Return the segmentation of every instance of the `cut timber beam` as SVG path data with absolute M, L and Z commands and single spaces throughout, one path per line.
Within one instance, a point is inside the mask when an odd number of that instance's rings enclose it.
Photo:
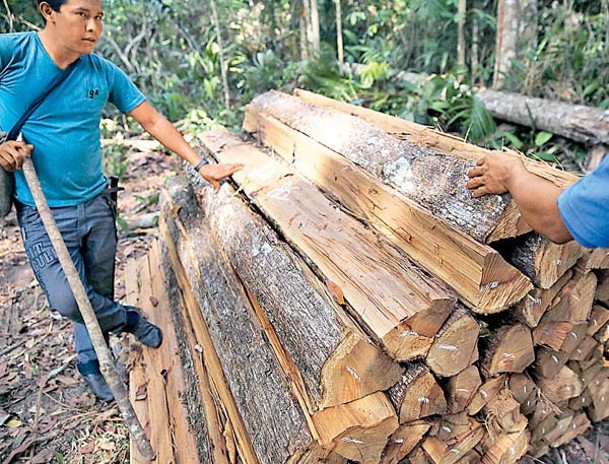
M 426 362 L 435 374 L 441 377 L 450 377 L 459 373 L 478 360 L 477 344 L 480 327 L 478 323 L 463 306 L 458 306 L 448 319 L 438 334 L 426 357 Z
M 353 402 L 322 410 L 314 416 L 313 420 L 320 433 L 320 441 L 323 447 L 349 459 L 366 464 L 378 463 L 389 438 L 398 428 L 398 421 L 393 407 L 384 393 L 376 393 Z M 376 421 L 371 421 L 372 416 Z
M 541 319 L 552 303 L 555 297 L 565 285 L 569 282 L 573 275 L 573 271 L 569 270 L 551 287 L 546 290 L 535 288 L 519 303 L 512 309 L 512 313 L 519 321 L 524 323 L 533 328 L 537 327 Z
M 507 261 L 530 278 L 535 286 L 544 289 L 550 289 L 584 254 L 586 250 L 574 241 L 561 245 L 552 243 L 545 237 L 536 233 L 532 233 L 515 239 L 506 241 L 504 245 L 497 243 L 497 248 L 507 250 L 503 254 Z
M 520 301 L 530 286 L 528 279 L 510 265 L 492 248 L 477 242 L 462 232 L 435 217 L 428 211 L 394 189 L 380 182 L 365 170 L 355 165 L 346 158 L 251 105 L 247 105 L 244 129 L 249 132 L 254 132 L 260 140 L 290 163 L 307 178 L 329 192 L 355 216 L 373 226 L 428 271 L 449 284 L 472 310 L 483 314 L 496 313 Z
M 468 453 L 481 441 L 485 434 L 485 428 L 474 419 L 470 417 L 470 430 L 462 434 L 449 442 L 433 437 L 427 438 L 423 443 L 423 448 L 434 464 L 456 464 L 462 457 Z
M 250 105 L 257 109 L 273 116 L 292 128 L 305 134 L 364 168 L 371 174 L 394 188 L 407 197 L 477 240 L 485 243 L 501 229 L 501 238 L 519 235 L 530 229 L 522 223 L 520 213 L 507 195 L 489 195 L 473 200 L 471 194 L 465 187 L 466 173 L 475 163 L 433 151 L 410 142 L 392 137 L 376 127 L 360 119 L 335 110 L 321 108 L 307 104 L 298 98 L 274 91 L 257 96 Z
M 307 103 L 322 107 L 338 110 L 358 117 L 385 130 L 399 137 L 405 137 L 415 143 L 440 152 L 475 162 L 492 151 L 473 145 L 458 137 L 441 132 L 435 129 L 361 107 L 338 101 L 301 89 L 297 89 L 294 94 Z M 567 172 L 558 170 L 543 162 L 535 161 L 525 157 L 521 157 L 528 170 L 537 175 L 552 182 L 559 187 L 564 188 L 577 181 L 578 177 Z
M 433 375 L 428 367 L 422 363 L 414 363 L 409 365 L 400 382 L 393 386 L 389 391 L 389 396 L 399 413 L 400 424 L 406 423 L 433 415 L 440 414 L 446 414 L 447 410 L 447 405 L 444 392 Z
M 322 275 L 340 289 L 353 314 L 384 347 L 391 356 L 400 361 L 407 361 L 423 357 L 428 351 L 436 334 L 448 316 L 455 302 L 455 297 L 444 285 L 426 274 L 391 246 L 352 217 L 339 210 L 314 187 L 294 173 L 254 147 L 225 132 L 206 133 L 200 137 L 206 149 L 223 162 L 245 164 L 244 169 L 232 176 L 248 197 L 282 233 L 289 243 L 302 253 Z
M 208 189 L 198 196 L 201 210 L 209 222 L 212 235 L 241 281 L 259 321 L 285 371 L 293 381 L 295 389 L 311 414 L 320 409 L 353 401 L 378 391 L 387 389 L 400 378 L 402 367 L 370 342 L 368 338 L 332 299 L 327 290 L 292 249 L 279 239 L 274 231 L 227 187 L 217 195 Z
M 316 446 L 315 438 L 307 424 L 309 419 L 296 401 L 288 386 L 288 380 L 259 326 L 254 311 L 238 279 L 217 249 L 207 224 L 202 219 L 192 192 L 183 179 L 178 178 L 170 188 L 172 196 L 164 197 L 161 226 L 172 262 L 182 290 L 190 303 L 187 318 L 191 320 L 197 334 L 197 345 L 201 347 L 212 381 L 218 392 L 222 406 L 227 410 L 237 441 L 239 456 L 246 463 L 272 464 L 294 462 L 294 456 L 304 455 Z

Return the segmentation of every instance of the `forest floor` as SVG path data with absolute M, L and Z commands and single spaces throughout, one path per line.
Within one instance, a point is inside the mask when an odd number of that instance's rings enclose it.
M 14 208 L 10 215 L 0 221 L 0 464 L 25 462 L 33 464 L 51 463 L 92 464 L 129 462 L 129 445 L 128 432 L 116 405 L 97 402 L 80 377 L 76 369 L 71 323 L 49 310 L 47 301 L 30 268 L 21 241 Z M 181 168 L 177 159 L 155 152 L 129 149 L 128 167 L 120 185 L 127 190 L 119 194 L 120 217 L 125 218 L 141 216 L 158 209 L 158 192 L 167 177 Z M 157 231 L 155 227 L 135 230 L 119 229 L 119 244 L 117 258 L 115 298 L 120 299 L 125 296 L 124 269 L 127 262 L 144 254 Z M 123 340 L 113 336 L 111 344 L 115 353 L 129 345 Z
M 21 463 L 42 464 L 47 463 L 92 464 L 129 463 L 129 445 L 128 432 L 115 404 L 97 403 L 76 371 L 70 323 L 49 310 L 47 302 L 29 267 L 13 211 L 8 217 L 0 220 L 0 464 Z M 126 190 L 119 195 L 120 217 L 125 218 L 146 214 L 157 209 L 158 193 L 166 178 L 182 168 L 175 158 L 146 150 L 129 149 L 127 170 L 121 184 Z M 526 458 L 521 463 L 569 464 L 609 463 L 609 420 L 596 425 L 586 436 L 550 453 L 541 460 Z M 136 230 L 119 229 L 115 298 L 121 299 L 125 294 L 124 269 L 127 262 L 144 254 L 157 231 L 156 227 Z M 125 341 L 113 336 L 112 346 L 115 353 L 126 347 Z M 124 352 L 119 358 L 124 360 Z

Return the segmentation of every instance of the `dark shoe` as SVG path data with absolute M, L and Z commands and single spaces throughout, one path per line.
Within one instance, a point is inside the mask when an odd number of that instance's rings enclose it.
M 143 345 L 153 348 L 157 348 L 161 345 L 163 337 L 161 329 L 148 321 L 143 317 L 138 309 L 134 307 L 128 306 L 127 309 L 127 322 L 123 331 L 133 334 Z
M 83 363 L 77 363 L 77 369 L 83 377 L 98 400 L 105 402 L 110 402 L 114 400 L 112 392 L 102 374 L 101 374 L 98 361 L 91 361 Z

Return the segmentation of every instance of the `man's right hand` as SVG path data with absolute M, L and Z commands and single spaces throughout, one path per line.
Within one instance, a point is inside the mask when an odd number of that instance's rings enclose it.
M 20 141 L 7 141 L 7 142 L 0 144 L 0 165 L 8 172 L 13 172 L 22 169 L 24 158 L 29 155 L 34 148 L 34 146 Z

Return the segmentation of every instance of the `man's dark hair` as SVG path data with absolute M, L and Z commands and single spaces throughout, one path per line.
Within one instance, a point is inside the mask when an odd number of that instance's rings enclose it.
M 35 1 L 37 9 L 39 7 L 41 3 L 48 3 L 54 11 L 58 12 L 60 11 L 60 7 L 68 1 L 66 0 L 37 0 Z

